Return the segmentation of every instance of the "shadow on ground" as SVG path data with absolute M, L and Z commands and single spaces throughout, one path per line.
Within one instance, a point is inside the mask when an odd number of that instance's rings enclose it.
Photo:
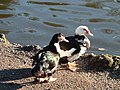
M 6 82 L 8 81 L 17 80 L 25 78 L 31 77 L 30 70 L 31 72 L 31 68 L 24 68 L 20 69 L 8 69 L 0 70 L 0 90 L 9 90 L 7 89 L 14 90 L 18 90 L 16 89 L 22 88 L 23 84 L 12 83 Z
M 31 73 L 31 68 L 23 68 L 21 69 L 8 69 L 0 70 L 0 81 L 8 81 L 21 79 L 31 77 L 30 71 Z
M 0 83 L 0 90 L 16 90 L 23 87 L 22 86 L 21 84 L 10 83 L 7 83 L 3 82 L 4 83 Z

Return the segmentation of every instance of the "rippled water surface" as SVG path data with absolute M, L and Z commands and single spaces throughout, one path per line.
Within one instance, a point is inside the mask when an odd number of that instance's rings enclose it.
M 15 43 L 19 43 L 23 45 L 30 44 L 38 44 L 42 46 L 47 45 L 50 40 L 53 34 L 57 32 L 62 32 L 66 36 L 70 35 L 74 35 L 74 32 L 76 28 L 80 25 L 87 25 L 91 31 L 94 35 L 94 37 L 92 37 L 88 36 L 91 41 L 91 48 L 88 52 L 99 53 L 108 53 L 113 54 L 120 55 L 120 0 L 0 0 L 0 33 L 5 33 L 10 42 Z M 105 48 L 105 51 L 99 51 L 98 48 Z

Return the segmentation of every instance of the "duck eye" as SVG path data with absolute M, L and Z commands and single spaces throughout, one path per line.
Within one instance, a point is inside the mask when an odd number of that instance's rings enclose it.
M 87 31 L 89 30 L 83 29 L 86 33 L 86 34 L 90 33 Z
M 61 34 L 57 37 L 65 37 L 63 36 L 65 35 Z

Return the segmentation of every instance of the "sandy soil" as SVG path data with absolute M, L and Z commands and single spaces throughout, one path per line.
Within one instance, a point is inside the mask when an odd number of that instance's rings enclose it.
M 33 83 L 34 79 L 34 77 L 32 77 L 30 72 L 31 70 L 32 59 L 29 58 L 34 55 L 37 52 L 38 48 L 37 50 L 34 46 L 30 46 L 35 48 L 29 48 L 31 47 L 24 48 L 18 44 L 10 46 L 6 46 L 1 43 L 0 44 L 0 90 L 120 90 L 120 71 L 103 71 L 101 72 L 93 69 L 93 70 L 89 68 L 89 62 L 86 60 L 79 60 L 79 67 L 80 69 L 76 72 L 72 72 L 68 70 L 59 70 L 52 76 L 57 78 L 57 80 L 53 82 L 38 84 Z

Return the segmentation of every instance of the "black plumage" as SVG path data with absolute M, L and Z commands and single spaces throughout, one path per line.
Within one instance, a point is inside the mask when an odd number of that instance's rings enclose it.
M 65 38 L 70 42 L 67 42 L 63 41 L 59 43 L 60 45 L 61 50 L 65 50 L 64 51 L 72 49 L 70 48 L 75 48 L 76 50 L 72 53 L 70 54 L 73 55 L 79 53 L 81 49 L 80 46 L 80 45 L 84 46 L 84 42 L 85 36 L 83 35 L 79 36 L 81 35 L 77 35 L 73 36 L 69 36 Z M 82 40 L 80 42 L 77 40 Z
M 55 54 L 49 51 L 45 51 L 47 52 L 42 52 L 40 56 L 38 56 L 38 59 L 36 63 L 35 62 L 31 71 L 31 74 L 37 78 L 41 78 L 50 77 L 55 71 L 57 67 L 59 60 L 59 55 L 57 54 Z

